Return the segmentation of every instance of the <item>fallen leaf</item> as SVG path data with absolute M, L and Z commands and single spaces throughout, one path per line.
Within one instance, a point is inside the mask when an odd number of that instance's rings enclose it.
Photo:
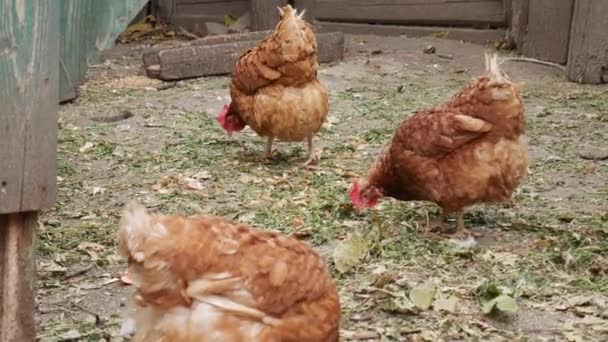
M 485 314 L 489 314 L 495 310 L 497 310 L 503 313 L 512 314 L 517 313 L 519 308 L 517 303 L 511 296 L 505 295 L 499 295 L 499 296 L 482 304 L 482 310 Z
M 62 340 L 76 340 L 81 338 L 82 336 L 80 332 L 74 329 L 72 330 L 70 330 L 60 335 L 59 338 Z
M 86 152 L 88 150 L 93 147 L 94 147 L 94 143 L 90 142 L 86 142 L 83 146 L 79 148 L 79 151 L 82 153 Z
M 229 26 L 233 25 L 236 21 L 237 19 L 230 15 L 225 15 L 223 19 L 224 20 L 224 24 L 225 26 Z
M 54 261 L 46 262 L 41 261 L 39 266 L 39 270 L 44 272 L 55 273 L 65 273 L 67 270 L 67 268 L 60 265 Z
M 512 267 L 516 265 L 520 258 L 520 256 L 516 254 L 507 252 L 496 252 L 487 250 L 488 251 L 481 255 L 481 258 L 487 261 L 489 261 L 502 264 L 506 266 L 510 266 Z
M 341 241 L 336 247 L 334 251 L 333 257 L 336 268 L 340 273 L 345 273 L 353 267 L 359 264 L 360 260 L 364 258 L 368 250 L 368 245 L 366 240 L 361 237 L 352 237 L 348 239 Z
M 577 332 L 563 332 L 564 337 L 570 342 L 584 342 L 586 341 L 584 336 L 581 334 Z
M 204 187 L 202 183 L 199 180 L 195 179 L 186 179 L 187 182 L 185 187 L 187 188 L 185 189 L 199 191 L 203 189 Z
M 106 192 L 104 191 L 107 189 L 100 187 L 93 187 L 91 191 L 92 195 L 102 194 Z
M 513 314 L 517 312 L 519 308 L 517 302 L 511 297 L 506 295 L 502 295 L 494 299 L 496 302 L 496 308 L 502 312 L 507 313 Z
M 194 175 L 193 174 L 193 178 L 203 180 L 207 180 L 212 178 L 212 176 L 208 171 L 204 170 L 200 172 L 199 172 Z
M 438 335 L 437 333 L 430 330 L 423 330 L 419 335 L 423 340 L 428 341 L 437 341 L 438 339 Z
M 409 299 L 404 296 L 403 297 L 399 296 L 400 297 L 392 297 L 382 302 L 381 309 L 389 313 L 393 313 L 404 314 L 409 315 L 418 314 L 420 309 L 415 305 Z
M 227 26 L 229 26 L 229 31 L 232 32 L 243 32 L 248 28 L 250 27 L 251 21 L 251 16 L 250 12 L 246 12 L 246 13 L 242 15 L 235 21 Z
M 238 217 L 240 221 L 251 223 L 252 222 L 253 222 L 256 216 L 256 213 L 254 212 L 245 212 L 247 213 L 239 214 Z
M 422 309 L 425 310 L 429 309 L 433 301 L 436 291 L 436 289 L 432 287 L 414 287 L 410 292 L 409 297 L 413 304 Z
M 447 298 L 441 298 L 436 300 L 433 305 L 434 309 L 438 311 L 444 311 L 452 313 L 456 312 L 458 302 L 458 298 L 455 296 L 451 296 Z
M 78 251 L 79 250 L 85 251 L 90 250 L 98 252 L 105 250 L 105 246 L 102 245 L 97 243 L 92 242 L 88 242 L 84 241 L 85 242 L 81 242 L 77 247 Z
M 244 184 L 248 184 L 248 183 L 252 182 L 252 177 L 246 174 L 243 174 L 238 178 L 239 182 L 240 182 Z
M 456 239 L 449 239 L 448 243 L 449 242 L 457 247 L 465 249 L 469 249 L 474 247 L 478 244 L 476 240 L 473 236 L 469 236 L 468 238 L 464 240 Z

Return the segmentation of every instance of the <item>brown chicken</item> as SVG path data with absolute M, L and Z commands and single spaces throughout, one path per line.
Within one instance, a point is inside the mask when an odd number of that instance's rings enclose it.
M 478 203 L 492 203 L 509 201 L 514 190 L 521 182 L 527 171 L 528 163 L 527 140 L 525 136 L 524 108 L 519 89 L 499 67 L 497 55 L 486 55 L 486 73 L 453 96 L 446 104 L 418 112 L 398 128 L 389 147 L 384 150 L 376 162 L 372 165 L 364 179 L 354 182 L 350 194 L 353 205 L 359 209 L 374 206 L 380 197 L 387 196 L 403 201 L 420 200 L 436 202 L 443 210 L 437 222 L 428 228 L 441 228 L 447 214 L 457 214 L 457 231 L 459 235 L 467 234 L 462 214 L 463 208 Z
M 326 88 L 317 79 L 318 62 L 316 37 L 310 25 L 302 19 L 304 13 L 299 13 L 288 5 L 280 9 L 280 20 L 274 32 L 257 46 L 245 52 L 236 63 L 230 87 L 231 103 L 225 106 L 217 119 L 221 126 L 229 133 L 242 130 L 247 124 L 259 135 L 268 138 L 265 153 L 268 158 L 272 158 L 272 144 L 275 138 L 285 141 L 300 141 L 307 140 L 309 156 L 307 164 L 317 163 L 318 156 L 314 149 L 313 138 L 326 120 L 328 109 L 328 96 Z
M 320 257 L 307 244 L 277 233 L 257 231 L 245 225 L 232 223 L 219 217 L 202 215 L 189 217 L 179 215 L 169 216 L 148 213 L 144 207 L 131 203 L 125 208 L 120 230 L 120 252 L 127 258 L 131 277 L 135 288 L 134 341 L 199 342 L 338 342 L 340 314 L 339 297 L 326 267 Z

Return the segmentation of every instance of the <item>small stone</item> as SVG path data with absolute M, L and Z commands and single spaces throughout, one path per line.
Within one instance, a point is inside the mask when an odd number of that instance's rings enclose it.
M 436 48 L 432 45 L 427 46 L 423 51 L 426 54 L 434 54 L 436 52 Z
M 543 106 L 536 116 L 540 118 L 548 116 L 552 114 L 552 112 L 548 109 L 544 107 Z
M 578 155 L 582 158 L 588 160 L 592 160 L 597 161 L 604 160 L 608 159 L 608 148 L 602 147 L 596 147 L 587 145 L 579 148 Z

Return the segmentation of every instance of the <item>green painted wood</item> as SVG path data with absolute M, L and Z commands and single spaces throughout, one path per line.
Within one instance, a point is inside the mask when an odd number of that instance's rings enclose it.
M 0 0 L 0 214 L 38 210 L 49 206 L 55 201 L 56 185 L 56 156 L 57 134 L 59 40 L 59 5 L 54 1 Z
M 101 52 L 113 46 L 117 38 L 126 28 L 130 22 L 146 4 L 149 0 L 59 0 L 61 8 L 61 29 L 60 98 L 62 102 L 76 97 L 76 89 L 84 79 L 88 67 L 98 61 Z

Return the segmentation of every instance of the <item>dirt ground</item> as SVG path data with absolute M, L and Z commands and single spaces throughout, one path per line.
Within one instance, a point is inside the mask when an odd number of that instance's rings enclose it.
M 117 279 L 125 266 L 117 251 L 117 224 L 123 202 L 134 198 L 159 211 L 192 213 L 198 209 L 264 228 L 303 235 L 326 259 L 339 286 L 343 310 L 343 341 L 608 341 L 608 160 L 600 160 L 608 145 L 608 87 L 568 83 L 559 69 L 529 63 L 505 62 L 504 68 L 514 80 L 525 82 L 524 92 L 531 157 L 530 175 L 517 192 L 514 205 L 474 207 L 467 212 L 466 222 L 479 236 L 474 245 L 439 235 L 424 235 L 416 229 L 439 212 L 433 204 L 384 201 L 377 209 L 357 215 L 348 204 L 348 191 L 353 175 L 363 174 L 382 146 L 388 142 L 397 124 L 416 109 L 438 104 L 483 70 L 483 47 L 435 38 L 415 39 L 396 37 L 349 36 L 345 61 L 323 66 L 319 76 L 330 90 L 330 115 L 318 139 L 323 152 L 319 170 L 307 170 L 296 167 L 306 159 L 305 144 L 276 143 L 277 158 L 271 163 L 261 159 L 264 141 L 248 129 L 230 139 L 218 126 L 213 117 L 228 100 L 229 77 L 201 78 L 166 84 L 144 77 L 139 58 L 143 45 L 122 45 L 109 52 L 104 61 L 92 68 L 76 102 L 61 106 L 59 157 L 59 197 L 57 205 L 42 216 L 38 237 L 38 316 L 40 341 L 119 341 L 120 315 L 125 311 L 131 289 Z M 497 313 L 485 315 L 480 304 L 491 293 L 500 293 L 516 300 L 517 306 L 508 303 Z M 422 309 L 411 305 L 423 299 L 434 300 L 432 307 Z M 189 190 L 185 184 L 194 180 L 203 190 Z M 424 47 L 433 44 L 437 54 L 423 54 Z

